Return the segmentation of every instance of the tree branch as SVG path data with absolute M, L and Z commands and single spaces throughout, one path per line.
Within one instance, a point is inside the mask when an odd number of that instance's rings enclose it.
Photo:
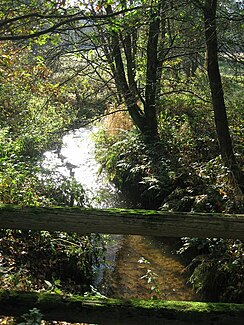
M 43 30 L 32 33 L 27 34 L 9 35 L 0 36 L 0 41 L 13 40 L 24 40 L 33 38 L 38 37 L 42 35 L 50 33 L 56 30 L 60 27 L 68 24 L 72 22 L 80 21 L 84 20 L 86 21 L 93 20 L 91 21 L 98 20 L 102 20 L 107 19 L 123 14 L 123 13 L 144 8 L 144 6 L 136 6 L 138 7 L 129 8 L 121 10 L 116 12 L 112 12 L 107 14 L 95 15 L 84 15 L 80 16 L 80 12 L 73 15 L 68 16 L 64 15 L 45 15 L 38 13 L 32 13 L 20 16 L 5 20 L 0 22 L 0 27 L 3 27 L 16 21 L 19 21 L 30 18 L 53 19 L 62 19 L 62 21 L 52 25 L 52 26 Z

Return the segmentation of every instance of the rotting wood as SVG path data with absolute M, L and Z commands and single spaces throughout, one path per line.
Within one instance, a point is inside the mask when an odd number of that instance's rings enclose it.
M 244 240 L 244 214 L 238 214 L 195 213 L 143 210 L 121 209 L 88 209 L 76 207 L 27 207 L 7 205 L 0 205 L 0 228 L 10 229 L 39 230 L 75 232 L 82 234 L 91 233 L 118 234 L 146 235 L 151 236 L 174 237 L 218 237 Z
M 244 305 L 234 304 L 199 302 L 183 302 L 152 300 L 139 300 L 135 299 L 125 300 L 106 298 L 73 296 L 73 297 L 52 294 L 33 292 L 22 292 L 0 291 L 0 315 L 5 315 L 19 317 L 33 308 L 37 308 L 44 315 L 43 319 L 50 320 L 61 320 L 71 322 L 83 322 L 110 325 L 135 325 L 144 324 L 151 325 L 160 324 L 181 325 L 192 324 L 205 325 L 209 324 L 214 325 L 227 325 L 232 324 L 239 325 L 243 324 L 244 312 Z

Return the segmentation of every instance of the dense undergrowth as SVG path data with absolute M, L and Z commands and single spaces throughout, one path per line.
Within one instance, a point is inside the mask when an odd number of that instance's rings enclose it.
M 211 108 L 207 101 L 196 100 L 191 94 L 179 97 L 175 96 L 166 97 L 162 103 L 163 108 L 159 119 L 160 141 L 153 143 L 147 144 L 139 133 L 135 129 L 125 130 L 118 129 L 119 121 L 116 122 L 116 128 L 105 129 L 97 135 L 97 158 L 108 173 L 110 178 L 127 196 L 134 206 L 149 209 L 162 209 L 178 211 L 186 211 L 229 213 L 244 213 L 243 201 L 229 170 L 224 166 L 219 153 Z M 180 253 L 192 257 L 188 267 L 189 275 L 189 281 L 198 292 L 208 301 L 244 302 L 244 281 L 243 244 L 238 240 L 183 238 Z M 229 119 L 234 142 L 236 155 L 241 166 L 243 166 L 243 126 L 244 116 L 241 110 L 239 101 L 240 83 L 226 75 L 224 80 L 230 106 Z
M 73 103 L 71 99 L 73 88 L 62 82 L 67 76 L 59 75 L 46 66 L 41 56 L 31 57 L 31 49 L 27 47 L 23 48 L 13 47 L 0 47 L 2 58 L 0 68 L 0 107 L 0 204 L 14 204 L 22 206 L 32 205 L 37 206 L 50 206 L 61 205 L 70 206 L 74 204 L 82 206 L 84 202 L 85 194 L 81 185 L 72 177 L 66 177 L 54 171 L 46 170 L 42 165 L 43 153 L 47 150 L 59 150 L 61 143 L 62 135 L 78 121 L 80 108 L 77 102 Z M 82 236 L 71 233 L 39 231 L 0 230 L 0 284 L 3 289 L 34 290 L 43 290 L 53 292 L 70 292 L 83 293 L 89 289 L 94 271 L 93 267 L 102 256 L 103 245 L 99 236 Z

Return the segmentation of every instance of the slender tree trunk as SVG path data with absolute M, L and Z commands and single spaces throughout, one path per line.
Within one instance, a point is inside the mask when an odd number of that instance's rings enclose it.
M 160 105 L 161 89 L 162 85 L 161 82 L 163 70 L 163 63 L 169 51 L 169 47 L 167 45 L 165 36 L 166 34 L 166 14 L 165 14 L 168 4 L 167 0 L 163 0 L 162 2 L 161 0 L 161 6 L 159 9 L 161 23 L 160 21 L 160 30 L 158 44 L 158 64 L 157 68 L 156 87 L 156 109 L 159 109 Z
M 203 9 L 204 14 L 205 34 L 206 43 L 207 51 L 207 69 L 211 92 L 213 106 L 215 119 L 215 122 L 219 146 L 222 158 L 225 164 L 232 172 L 243 193 L 244 188 L 243 179 L 243 175 L 240 168 L 237 163 L 233 150 L 232 141 L 230 135 L 223 90 L 221 77 L 219 68 L 218 57 L 218 46 L 216 24 L 216 16 L 217 0 L 206 0 Z
M 106 58 L 111 70 L 112 74 L 112 75 L 114 78 L 116 88 L 118 96 L 118 102 L 120 105 L 123 101 L 123 94 L 121 90 L 120 85 L 118 78 L 116 74 L 116 69 L 114 64 L 113 59 L 111 56 L 111 53 L 107 45 L 106 44 L 106 38 L 103 36 L 101 36 L 102 39 L 104 43 L 104 45 L 103 47 Z
M 144 115 L 137 103 L 137 99 L 135 95 L 128 85 L 126 77 L 125 72 L 123 61 L 121 53 L 119 38 L 116 32 L 112 35 L 112 39 L 113 57 L 115 62 L 116 70 L 115 72 L 116 76 L 117 81 L 118 79 L 119 86 L 123 95 L 128 110 L 135 124 L 140 130 L 142 133 L 146 132 L 147 127 Z
M 149 30 L 147 46 L 147 64 L 146 77 L 145 100 L 145 106 L 144 104 L 145 115 L 149 125 L 151 132 L 151 137 L 157 139 L 158 139 L 158 127 L 156 109 L 157 74 L 158 70 L 158 42 L 160 30 L 160 19 L 159 15 L 160 11 L 161 1 L 159 2 L 157 10 L 152 12 L 151 17 L 151 21 L 149 25 Z
M 143 133 L 147 132 L 147 128 L 146 121 L 144 114 L 137 103 L 137 97 L 134 93 L 127 81 L 125 71 L 121 50 L 121 44 L 118 32 L 113 31 L 111 35 L 112 42 L 111 47 L 111 55 L 114 61 L 115 70 L 114 72 L 115 76 L 114 76 L 117 81 L 117 86 L 123 95 L 127 108 L 132 119 L 135 124 L 140 130 Z M 109 4 L 106 8 L 107 13 L 110 14 L 112 13 L 112 8 Z

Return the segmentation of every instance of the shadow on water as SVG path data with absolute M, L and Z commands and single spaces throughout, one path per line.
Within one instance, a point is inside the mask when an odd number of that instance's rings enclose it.
M 190 287 L 186 285 L 185 265 L 179 256 L 172 252 L 176 239 L 155 238 L 127 235 L 128 236 L 117 235 L 113 235 L 109 245 L 107 245 L 106 260 L 104 265 L 100 267 L 97 277 L 94 281 L 94 285 L 100 292 L 109 297 L 132 298 L 138 298 L 145 299 L 153 297 L 170 300 L 200 300 Z M 72 163 L 72 173 L 78 182 L 82 184 L 88 197 L 87 201 L 88 205 L 98 208 L 119 207 L 126 207 L 117 190 L 113 185 L 108 182 L 104 172 L 98 175 L 100 166 L 95 159 L 95 145 L 91 137 L 92 133 L 97 130 L 93 128 L 81 128 L 67 134 L 63 139 L 63 146 L 59 153 L 47 152 L 45 156 L 44 166 L 58 170 L 64 175 L 70 175 L 70 169 L 66 166 Z M 102 192 L 104 198 L 102 201 L 96 200 Z

